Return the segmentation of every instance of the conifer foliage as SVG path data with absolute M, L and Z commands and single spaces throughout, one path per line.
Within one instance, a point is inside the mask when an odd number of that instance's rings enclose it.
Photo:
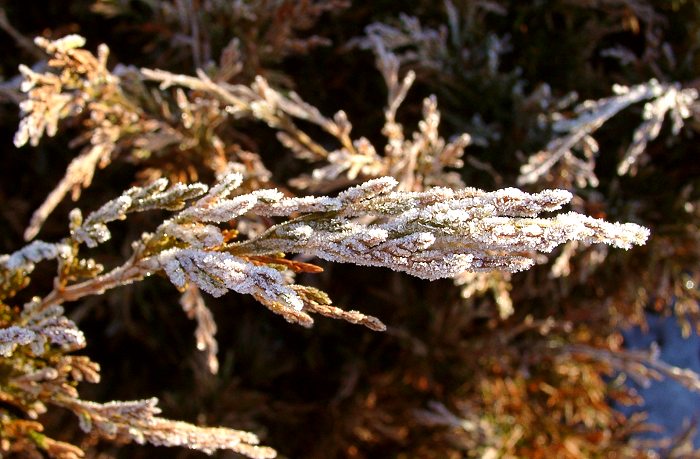
M 19 59 L 2 64 L 0 120 L 8 142 L 0 192 L 2 234 L 0 262 L 0 456 L 68 459 L 126 454 L 132 457 L 175 454 L 150 446 L 180 448 L 181 454 L 234 454 L 251 458 L 296 457 L 650 457 L 692 454 L 693 425 L 654 444 L 641 439 L 652 427 L 640 416 L 623 417 L 612 406 L 642 402 L 624 381 L 671 378 L 690 390 L 700 391 L 700 375 L 659 361 L 653 352 L 625 350 L 620 330 L 643 323 L 647 314 L 676 315 L 687 333 L 700 327 L 698 181 L 691 150 L 700 118 L 697 51 L 691 42 L 692 25 L 700 25 L 700 9 L 692 2 L 558 0 L 549 5 L 473 0 L 373 6 L 337 0 L 151 1 L 84 0 L 64 12 L 48 5 L 41 25 L 28 20 L 30 7 L 17 3 L 0 9 L 1 49 L 20 48 Z M 10 177 L 17 170 L 48 189 Z M 172 314 L 178 301 L 191 325 Z M 571 67 L 551 67 L 566 55 Z

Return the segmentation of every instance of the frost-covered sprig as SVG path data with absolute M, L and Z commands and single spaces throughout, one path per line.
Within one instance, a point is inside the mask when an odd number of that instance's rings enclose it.
M 62 306 L 56 305 L 43 309 L 38 308 L 40 300 L 36 298 L 26 304 L 20 318 L 14 325 L 0 329 L 0 356 L 10 357 L 18 346 L 29 345 L 34 355 L 41 356 L 46 352 L 46 343 L 63 347 L 67 352 L 85 347 L 85 337 L 82 331 L 78 329 L 75 323 L 64 316 L 64 310 Z
M 202 290 L 216 297 L 222 296 L 230 290 L 251 295 L 272 311 L 281 315 L 291 322 L 309 326 L 313 325 L 313 319 L 302 311 L 305 304 L 301 297 L 287 284 L 283 275 L 275 269 L 265 266 L 258 266 L 243 258 L 220 252 L 195 249 L 183 249 L 175 248 L 163 252 L 150 260 L 153 270 L 162 267 L 172 283 L 180 289 L 185 289 L 188 283 L 192 283 Z
M 61 243 L 49 243 L 42 241 L 34 241 L 21 249 L 11 254 L 0 255 L 0 267 L 10 272 L 21 270 L 28 274 L 32 272 L 36 263 L 45 260 L 49 260 L 69 256 L 71 249 L 67 244 Z
M 248 211 L 267 216 L 288 216 L 293 213 L 304 215 L 275 226 L 259 237 L 245 242 L 231 244 L 224 249 L 237 256 L 263 255 L 285 252 L 312 254 L 328 260 L 391 268 L 429 279 L 450 277 L 460 272 L 499 269 L 518 271 L 531 266 L 535 252 L 550 252 L 553 248 L 570 240 L 578 240 L 588 243 L 605 243 L 624 248 L 643 243 L 649 231 L 637 225 L 611 223 L 574 213 L 567 213 L 548 218 L 536 218 L 537 213 L 559 209 L 571 199 L 571 194 L 561 190 L 550 190 L 532 195 L 512 188 L 489 193 L 474 189 L 456 190 L 436 188 L 423 192 L 393 192 L 398 183 L 392 178 L 387 177 L 370 181 L 341 193 L 336 197 L 286 198 L 279 192 L 266 190 L 189 208 L 173 220 L 181 218 L 222 221 L 238 217 Z M 173 263 L 170 257 L 183 257 L 191 279 L 198 279 L 199 287 L 217 295 L 228 289 L 240 291 L 241 280 L 232 274 L 224 278 L 216 266 L 232 264 L 230 273 L 253 272 L 233 258 L 229 260 L 199 252 L 194 261 L 191 253 L 179 250 L 163 256 L 163 263 Z M 176 284 L 181 286 L 183 274 L 172 266 L 169 273 Z M 382 217 L 377 223 L 361 224 L 353 218 L 360 217 Z M 213 283 L 206 267 L 214 270 Z
M 187 198 L 200 197 L 191 206 L 177 213 L 134 245 L 134 255 L 126 264 L 98 277 L 54 291 L 41 301 L 43 308 L 132 282 L 162 269 L 179 289 L 184 289 L 190 282 L 213 296 L 220 296 L 230 290 L 251 295 L 271 310 L 281 314 L 288 320 L 309 326 L 313 322 L 308 313 L 315 312 L 345 318 L 305 287 L 292 284 L 278 269 L 287 269 L 284 261 L 276 262 L 280 253 L 304 253 L 332 261 L 384 267 L 429 279 L 452 277 L 464 271 L 503 270 L 513 272 L 530 268 L 539 252 L 548 252 L 571 239 L 589 243 L 604 243 L 623 248 L 644 243 L 649 231 L 639 225 L 610 223 L 571 212 L 546 218 L 538 217 L 541 212 L 558 210 L 571 199 L 571 193 L 553 189 L 532 195 L 513 188 L 489 192 L 469 188 L 460 190 L 438 187 L 422 192 L 396 191 L 399 182 L 390 177 L 374 179 L 340 193 L 337 197 L 286 197 L 278 190 L 258 190 L 251 193 L 231 196 L 242 181 L 242 175 L 234 173 L 225 176 L 209 190 L 202 184 L 176 185 L 166 190 L 164 180 L 146 188 L 133 188 L 88 216 L 84 223 L 74 218 L 72 237 L 91 246 L 109 238 L 107 223 L 125 216 L 129 212 L 158 207 L 179 208 Z M 247 215 L 292 218 L 249 240 L 227 243 L 223 231 L 215 224 L 243 218 Z M 370 326 L 376 322 L 358 317 L 352 320 Z
M 293 290 L 286 286 L 282 275 L 274 269 L 264 266 L 257 266 L 240 258 L 227 253 L 215 252 L 193 249 L 175 249 L 165 251 L 159 254 L 158 260 L 174 285 L 183 289 L 188 281 L 193 282 L 200 288 L 215 297 L 223 296 L 229 289 L 245 294 L 250 294 L 262 299 L 265 303 L 276 302 L 281 302 L 299 311 L 303 308 L 303 303 Z
M 242 181 L 242 175 L 233 172 L 209 190 L 202 184 L 186 186 L 178 184 L 166 191 L 164 181 L 147 188 L 133 188 L 92 214 L 80 225 L 73 225 L 73 239 L 95 243 L 109 237 L 105 223 L 122 217 L 128 212 L 155 207 L 178 207 L 186 197 L 201 196 L 193 205 L 177 213 L 135 245 L 135 254 L 125 265 L 81 284 L 71 285 L 45 298 L 45 307 L 139 279 L 163 269 L 174 284 L 183 290 L 189 282 L 217 297 L 230 290 L 252 295 L 271 310 L 282 313 L 288 320 L 310 325 L 311 320 L 304 311 L 312 311 L 310 304 L 277 269 L 286 269 L 284 262 L 274 262 L 279 253 L 304 253 L 332 261 L 384 267 L 429 279 L 452 277 L 464 271 L 502 270 L 514 272 L 531 267 L 538 252 L 548 252 L 571 239 L 588 243 L 604 243 L 623 248 L 645 243 L 649 230 L 634 224 L 610 223 L 571 212 L 545 218 L 537 216 L 542 212 L 558 210 L 571 199 L 571 194 L 561 190 L 548 190 L 535 194 L 509 189 L 487 192 L 470 188 L 459 190 L 438 187 L 422 192 L 395 191 L 399 183 L 391 177 L 374 179 L 340 193 L 337 197 L 286 197 L 278 190 L 258 190 L 247 194 L 231 196 Z M 214 224 L 243 218 L 247 215 L 274 217 L 294 217 L 249 240 L 227 243 L 222 230 Z
M 489 192 L 473 189 L 434 188 L 423 192 L 396 191 L 399 182 L 390 177 L 371 180 L 342 192 L 337 197 L 288 197 L 276 190 L 259 190 L 243 195 L 231 196 L 243 178 L 238 174 L 229 174 L 189 207 L 174 215 L 143 241 L 147 244 L 164 237 L 173 237 L 181 241 L 138 262 L 141 271 L 152 272 L 163 269 L 177 288 L 184 289 L 190 283 L 215 296 L 221 296 L 230 290 L 252 295 L 267 307 L 294 322 L 310 325 L 312 321 L 307 312 L 316 312 L 294 284 L 288 286 L 288 280 L 273 266 L 265 266 L 271 260 L 261 263 L 254 257 L 275 256 L 281 252 L 310 254 L 331 261 L 386 267 L 427 279 L 451 277 L 465 271 L 487 271 L 496 269 L 514 272 L 531 267 L 538 252 L 548 252 L 558 245 L 574 239 L 589 243 L 601 242 L 624 248 L 645 242 L 649 231 L 635 224 L 614 224 L 573 213 L 567 213 L 548 218 L 536 217 L 543 212 L 558 210 L 571 199 L 571 194 L 561 190 L 549 190 L 531 195 L 514 188 Z M 247 216 L 296 217 L 274 226 L 259 236 L 245 241 L 226 243 L 223 233 L 216 224 Z
M 82 214 L 79 209 L 75 209 L 70 213 L 71 227 L 71 235 L 74 240 L 83 243 L 92 248 L 110 239 L 111 235 L 106 224 L 113 221 L 125 219 L 128 213 L 139 212 L 154 209 L 178 210 L 184 207 L 186 200 L 202 195 L 207 191 L 207 186 L 200 184 L 189 185 L 178 183 L 165 190 L 169 182 L 165 179 L 160 179 L 145 187 L 134 187 L 126 191 L 119 197 L 108 202 L 92 213 L 83 221 Z
M 535 182 L 545 175 L 560 161 L 566 162 L 568 168 L 572 170 L 579 186 L 584 186 L 588 183 L 595 187 L 598 182 L 593 170 L 595 157 L 599 149 L 598 143 L 592 135 L 596 131 L 611 118 L 629 106 L 646 100 L 642 116 L 644 121 L 634 132 L 632 141 L 618 167 L 618 174 L 634 173 L 634 167 L 649 142 L 657 138 L 666 115 L 671 114 L 673 135 L 676 135 L 693 112 L 692 106 L 696 104 L 699 96 L 695 88 L 682 88 L 679 83 L 661 83 L 653 79 L 646 83 L 630 87 L 619 85 L 613 86 L 614 96 L 596 100 L 586 100 L 575 107 L 576 117 L 565 119 L 561 113 L 554 113 L 553 131 L 561 135 L 548 143 L 544 151 L 539 152 L 529 158 L 528 163 L 522 166 L 518 182 L 521 185 Z M 573 154 L 574 150 L 582 150 L 586 159 L 580 159 Z
M 495 269 L 516 272 L 533 266 L 536 252 L 550 252 L 553 248 L 570 240 L 579 240 L 589 243 L 605 243 L 625 248 L 644 243 L 649 231 L 637 225 L 610 223 L 573 213 L 562 214 L 552 218 L 505 217 L 493 212 L 488 216 L 486 209 L 468 209 L 457 199 L 450 202 L 441 202 L 421 208 L 412 208 L 387 218 L 381 223 L 364 225 L 342 217 L 316 219 L 312 217 L 278 225 L 256 240 L 231 248 L 234 252 L 271 253 L 278 251 L 312 254 L 327 260 L 362 265 L 387 267 L 426 279 L 434 279 L 452 277 L 464 271 L 486 271 Z
M 72 399 L 62 400 L 61 404 L 79 414 L 80 426 L 83 431 L 106 438 L 129 442 L 133 441 L 139 444 L 149 443 L 158 446 L 181 446 L 211 454 L 218 450 L 230 450 L 254 459 L 267 459 L 276 457 L 276 451 L 268 447 L 258 446 L 259 440 L 257 436 L 251 433 L 222 427 L 201 427 L 191 424 L 157 417 L 161 410 L 157 407 L 158 399 L 152 398 L 143 400 L 129 401 L 116 401 L 105 403 L 98 403 Z

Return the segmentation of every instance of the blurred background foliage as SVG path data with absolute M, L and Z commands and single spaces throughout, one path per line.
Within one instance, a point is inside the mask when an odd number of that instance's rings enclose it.
M 623 253 L 598 247 L 572 247 L 565 274 L 553 275 L 553 263 L 567 248 L 561 249 L 530 271 L 516 275 L 464 280 L 482 293 L 463 298 L 461 288 L 448 281 L 425 282 L 382 269 L 318 263 L 326 270 L 319 275 L 301 274 L 304 283 L 324 289 L 344 309 L 356 308 L 382 319 L 389 329 L 381 334 L 343 323 L 321 320 L 310 330 L 292 326 L 238 294 L 207 300 L 218 325 L 220 371 L 212 376 L 192 337 L 195 324 L 182 313 L 177 292 L 163 278 L 128 286 L 66 308 L 88 338 L 87 354 L 104 368 L 102 384 L 81 388 L 83 398 L 100 401 L 158 396 L 166 416 L 212 425 L 219 424 L 256 432 L 284 457 L 327 458 L 604 457 L 691 457 L 693 436 L 668 432 L 656 443 L 644 443 L 639 433 L 655 428 L 632 410 L 626 417 L 611 407 L 642 402 L 625 378 L 653 378 L 650 353 L 626 351 L 620 330 L 645 324 L 647 314 L 677 317 L 688 335 L 698 324 L 700 162 L 696 161 L 698 112 L 675 137 L 665 124 L 660 137 L 647 145 L 647 160 L 634 175 L 619 176 L 616 167 L 640 120 L 643 104 L 636 104 L 610 120 L 595 134 L 600 146 L 595 165 L 598 187 L 579 187 L 563 167 L 526 188 L 530 192 L 557 185 L 575 193 L 575 209 L 611 220 L 636 221 L 653 229 L 647 246 Z M 340 0 L 83 0 L 68 2 L 4 2 L 0 43 L 3 103 L 0 107 L 0 139 L 4 146 L 0 182 L 0 253 L 10 252 L 23 245 L 22 234 L 32 214 L 60 179 L 77 149 L 66 147 L 81 129 L 79 120 L 68 120 L 54 139 L 17 150 L 11 143 L 19 118 L 15 95 L 17 68 L 46 58 L 30 41 L 35 35 L 54 39 L 73 32 L 85 36 L 90 50 L 105 42 L 111 49 L 109 66 L 130 65 L 191 74 L 221 62 L 234 39 L 242 69 L 227 81 L 249 85 L 260 74 L 280 91 L 295 91 L 327 116 L 343 109 L 353 123 L 353 133 L 380 145 L 386 88 L 362 37 L 381 35 L 399 59 L 402 73 L 413 70 L 417 79 L 398 116 L 411 130 L 421 118 L 421 99 L 435 93 L 442 115 L 441 134 L 448 139 L 466 131 L 473 136 L 460 173 L 466 185 L 489 189 L 516 185 L 521 166 L 554 137 L 549 115 L 574 116 L 567 98 L 575 91 L 580 101 L 611 96 L 613 84 L 638 85 L 652 79 L 700 88 L 700 4 L 690 0 L 565 0 L 518 2 L 490 0 L 344 2 Z M 237 146 L 260 154 L 278 187 L 310 166 L 294 159 L 263 123 L 241 121 L 233 128 Z M 94 184 L 80 196 L 80 206 L 87 210 L 117 195 L 144 167 L 125 159 L 97 172 Z M 137 215 L 116 227 L 104 260 L 122 260 L 131 242 L 158 217 Z M 95 457 L 191 457 L 200 453 L 98 443 L 90 450 Z M 81 436 L 71 415 L 53 412 L 42 421 L 57 439 L 81 443 Z M 43 240 L 57 240 L 65 234 L 66 216 L 75 203 L 64 200 L 40 233 Z M 196 162 L 177 168 L 188 158 L 169 158 L 148 167 L 208 174 Z M 511 297 L 514 313 L 499 314 L 499 294 Z M 386 38 L 386 28 L 405 34 L 393 47 Z M 37 272 L 32 283 L 50 286 L 50 273 Z

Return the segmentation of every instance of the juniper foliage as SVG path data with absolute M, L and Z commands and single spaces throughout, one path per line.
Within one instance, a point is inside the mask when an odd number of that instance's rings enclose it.
M 624 350 L 620 327 L 644 324 L 645 313 L 676 314 L 687 331 L 700 325 L 696 176 L 690 146 L 698 126 L 698 56 L 690 38 L 700 12 L 692 2 L 637 0 L 590 2 L 563 0 L 548 5 L 485 1 L 418 2 L 400 7 L 378 1 L 376 11 L 344 1 L 173 1 L 131 2 L 96 0 L 77 3 L 69 12 L 47 7 L 43 24 L 33 23 L 22 4 L 0 8 L 0 27 L 23 53 L 3 64 L 2 122 L 20 150 L 8 155 L 0 187 L 2 232 L 0 264 L 0 444 L 2 454 L 69 459 L 125 452 L 134 458 L 171 453 L 123 444 L 166 446 L 213 454 L 222 449 L 250 457 L 371 457 L 584 457 L 678 455 L 692 450 L 690 429 L 653 446 L 638 439 L 647 426 L 641 416 L 623 417 L 610 403 L 640 403 L 623 381 L 667 378 L 698 391 L 698 375 L 659 361 L 653 353 Z M 319 317 L 338 319 L 364 327 L 345 327 Z M 178 301 L 185 315 L 171 314 Z

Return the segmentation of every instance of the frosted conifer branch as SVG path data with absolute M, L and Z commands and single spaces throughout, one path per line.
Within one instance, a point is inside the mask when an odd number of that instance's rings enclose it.
M 161 82 L 161 89 L 174 85 L 205 92 L 227 104 L 227 111 L 235 117 L 248 117 L 260 120 L 278 131 L 278 139 L 299 157 L 311 160 L 322 160 L 328 163 L 313 170 L 311 174 L 293 179 L 290 183 L 296 187 L 318 191 L 342 188 L 359 179 L 391 175 L 399 179 L 403 190 L 422 190 L 430 186 L 447 186 L 457 188 L 464 186 L 459 175 L 444 169 L 461 167 L 463 151 L 472 141 L 468 134 L 458 135 L 452 142 L 446 142 L 438 133 L 440 119 L 436 99 L 432 96 L 424 100 L 423 120 L 419 124 L 419 128 L 409 140 L 405 138 L 402 126 L 396 122 L 396 113 L 416 77 L 412 71 L 399 80 L 399 63 L 395 55 L 385 49 L 381 42 L 376 42 L 377 64 L 387 83 L 388 95 L 383 133 L 388 140 L 382 156 L 364 136 L 354 140 L 350 137 L 352 125 L 343 111 L 339 111 L 331 118 L 323 116 L 318 109 L 304 101 L 296 93 L 284 94 L 272 88 L 264 78 L 258 76 L 251 86 L 216 83 L 201 71 L 197 77 L 173 74 L 162 70 L 140 69 L 144 79 Z M 299 119 L 315 124 L 337 139 L 341 147 L 329 152 L 293 123 Z
M 119 441 L 134 442 L 141 444 L 148 443 L 158 446 L 181 446 L 211 454 L 218 450 L 229 450 L 253 459 L 266 459 L 276 457 L 276 452 L 270 447 L 258 446 L 259 438 L 252 433 L 221 427 L 200 427 L 188 423 L 157 417 L 161 410 L 157 406 L 157 398 L 124 402 L 119 401 L 109 402 L 104 404 L 79 400 L 66 400 L 61 403 L 79 415 L 81 429 L 86 432 L 93 432 L 102 437 Z
M 469 188 L 458 190 L 437 187 L 423 192 L 395 191 L 399 183 L 391 176 L 374 179 L 342 192 L 336 197 L 286 197 L 277 190 L 261 190 L 230 197 L 243 178 L 238 173 L 221 177 L 222 181 L 188 208 L 180 211 L 135 245 L 134 255 L 126 264 L 94 279 L 53 292 L 42 301 L 46 307 L 137 280 L 163 269 L 175 286 L 184 290 L 190 282 L 213 296 L 220 296 L 231 290 L 250 295 L 288 320 L 309 326 L 313 321 L 307 312 L 324 312 L 332 316 L 352 318 L 320 301 L 315 309 L 300 293 L 299 286 L 291 285 L 277 269 L 288 269 L 286 265 L 270 262 L 280 253 L 303 253 L 331 261 L 389 268 L 426 279 L 452 277 L 465 271 L 476 272 L 498 270 L 514 272 L 529 268 L 539 254 L 572 240 L 588 243 L 603 243 L 623 248 L 645 243 L 649 230 L 634 224 L 610 223 L 571 212 L 548 218 L 537 217 L 541 212 L 558 210 L 571 199 L 571 194 L 562 190 L 551 190 L 530 194 L 512 188 L 489 192 Z M 207 188 L 200 184 L 174 186 L 165 191 L 165 182 L 160 182 L 147 189 L 133 188 L 90 215 L 85 223 L 73 221 L 73 237 L 81 241 L 103 241 L 109 234 L 104 223 L 124 216 L 129 211 L 173 204 L 169 199 L 159 200 L 151 196 L 170 196 L 179 199 L 203 194 Z M 296 217 L 272 227 L 260 235 L 244 241 L 226 243 L 223 233 L 214 223 L 246 218 L 246 214 L 261 216 Z M 269 260 L 261 263 L 254 258 L 261 256 Z M 360 322 L 365 320 L 355 316 L 351 321 Z M 180 243 L 166 242 L 173 237 Z
M 633 171 L 632 167 L 646 148 L 647 143 L 657 138 L 666 115 L 670 113 L 674 135 L 678 133 L 684 123 L 684 119 L 689 118 L 692 113 L 691 106 L 698 100 L 698 92 L 695 88 L 682 89 L 678 83 L 664 84 L 653 79 L 646 83 L 630 87 L 619 85 L 613 87 L 614 96 L 597 100 L 586 100 L 575 107 L 576 118 L 563 119 L 561 113 L 554 114 L 555 121 L 552 127 L 554 131 L 563 135 L 550 141 L 545 150 L 531 156 L 526 164 L 522 166 L 518 184 L 534 183 L 550 171 L 552 167 L 560 161 L 565 160 L 570 167 L 576 171 L 576 179 L 579 186 L 585 186 L 586 182 L 593 186 L 597 186 L 597 179 L 593 173 L 594 159 L 598 152 L 598 143 L 591 135 L 611 118 L 631 105 L 648 99 L 643 114 L 644 121 L 634 132 L 632 142 L 618 168 L 618 173 L 622 175 Z M 572 153 L 576 149 L 583 150 L 586 160 L 579 159 Z
M 61 70 L 57 72 L 38 73 L 23 65 L 19 67 L 24 79 L 20 89 L 27 94 L 27 99 L 19 103 L 23 117 L 14 138 L 15 146 L 20 147 L 28 143 L 36 147 L 44 134 L 51 137 L 57 133 L 60 120 L 81 113 L 92 106 L 97 93 L 118 93 L 119 79 L 107 70 L 108 48 L 103 45 L 99 47 L 97 57 L 82 48 L 86 39 L 77 35 L 69 35 L 54 42 L 38 36 L 34 43 L 52 56 L 48 67 Z M 90 185 L 96 168 L 110 163 L 120 129 L 104 113 L 108 104 L 97 104 L 101 113 L 92 120 L 95 128 L 90 137 L 90 145 L 71 161 L 64 177 L 33 215 L 24 235 L 26 240 L 34 238 L 45 220 L 69 191 L 71 193 L 76 200 L 82 188 Z M 132 115 L 120 107 L 115 110 L 110 107 L 115 118 L 120 118 L 124 122 Z
M 403 192 L 389 191 L 397 184 L 393 178 L 383 178 L 370 181 L 341 193 L 338 197 L 324 199 L 328 210 L 340 204 L 341 209 L 319 217 L 311 214 L 277 225 L 258 238 L 230 246 L 231 253 L 260 255 L 281 252 L 298 252 L 315 255 L 328 260 L 373 266 L 382 266 L 428 279 L 451 277 L 463 271 L 479 271 L 499 269 L 515 272 L 531 266 L 534 252 L 550 252 L 553 248 L 570 240 L 578 240 L 588 243 L 602 242 L 622 248 L 644 243 L 649 231 L 635 224 L 615 224 L 573 213 L 562 214 L 551 218 L 534 218 L 538 211 L 558 209 L 572 197 L 567 191 L 551 190 L 532 195 L 511 188 L 489 193 L 473 190 L 455 191 L 445 188 L 436 188 L 423 192 Z M 358 224 L 352 216 L 383 216 L 381 223 Z
M 231 245 L 228 249 L 233 255 L 191 249 L 175 249 L 160 254 L 159 261 L 175 285 L 184 289 L 186 281 L 192 281 L 205 291 L 219 297 L 229 289 L 262 297 L 264 303 L 276 301 L 297 311 L 302 309 L 301 300 L 290 290 L 283 287 L 281 277 L 275 271 L 256 267 L 235 256 L 262 255 L 284 252 L 298 252 L 315 255 L 328 260 L 387 267 L 428 279 L 451 277 L 463 271 L 483 271 L 499 269 L 515 272 L 531 266 L 536 252 L 550 252 L 553 248 L 570 240 L 592 243 L 601 242 L 624 248 L 643 243 L 649 231 L 634 224 L 615 224 L 573 213 L 561 214 L 551 218 L 535 218 L 539 212 L 557 210 L 572 198 L 569 192 L 551 189 L 537 194 L 529 194 L 512 188 L 488 193 L 474 189 L 456 190 L 436 188 L 423 192 L 393 192 L 397 180 L 387 177 L 369 181 L 341 193 L 337 197 L 285 198 L 279 193 L 267 190 L 222 200 L 204 199 L 172 220 L 200 218 L 209 222 L 214 208 L 220 221 L 240 217 L 243 208 L 228 203 L 247 202 L 245 209 L 260 215 L 284 216 L 293 212 L 308 214 L 275 226 L 258 238 Z M 373 216 L 384 218 L 380 223 L 359 224 L 352 217 Z M 247 275 L 256 281 L 244 282 Z

